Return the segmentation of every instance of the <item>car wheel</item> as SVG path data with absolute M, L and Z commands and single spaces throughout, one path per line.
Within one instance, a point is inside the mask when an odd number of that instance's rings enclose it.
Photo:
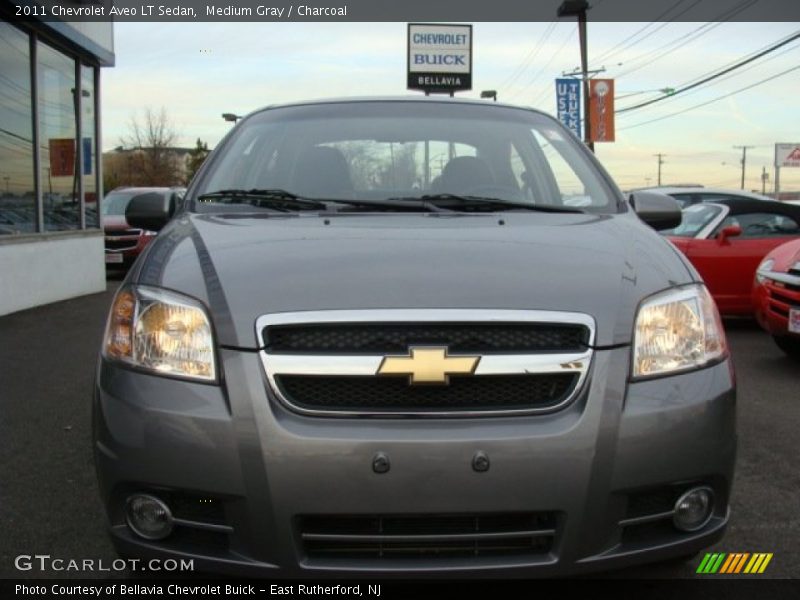
M 796 359 L 800 359 L 800 338 L 787 336 L 774 336 L 773 338 L 778 347 L 791 357 Z

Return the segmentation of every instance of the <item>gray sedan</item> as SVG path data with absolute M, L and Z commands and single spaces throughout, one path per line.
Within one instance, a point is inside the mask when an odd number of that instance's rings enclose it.
M 133 198 L 125 216 L 133 226 L 161 231 L 130 270 L 112 304 L 98 366 L 94 400 L 94 441 L 98 476 L 114 545 L 123 557 L 192 557 L 198 569 L 281 576 L 344 574 L 560 575 L 688 556 L 718 541 L 725 531 L 736 447 L 734 379 L 727 344 L 714 302 L 688 261 L 652 228 L 675 227 L 681 218 L 675 201 L 649 191 L 625 198 L 593 155 L 555 119 L 537 111 L 495 103 L 428 98 L 330 100 L 269 107 L 241 120 L 208 159 L 177 210 L 157 194 Z

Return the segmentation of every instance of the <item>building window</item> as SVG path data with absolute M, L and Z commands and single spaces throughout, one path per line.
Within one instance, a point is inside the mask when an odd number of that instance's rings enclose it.
M 76 113 L 80 104 L 76 94 L 75 60 L 40 42 L 37 47 L 38 65 L 39 122 L 43 210 L 45 231 L 80 229 L 80 200 L 78 190 L 78 180 L 80 169 L 77 164 L 76 133 Z
M 31 78 L 29 37 L 11 25 L 0 21 L 0 234 L 31 233 L 36 230 L 36 201 L 33 164 L 33 145 L 31 95 Z

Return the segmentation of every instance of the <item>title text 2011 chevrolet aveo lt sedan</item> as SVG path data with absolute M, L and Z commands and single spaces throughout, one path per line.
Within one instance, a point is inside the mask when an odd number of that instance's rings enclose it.
M 221 142 L 190 187 L 177 215 L 160 195 L 133 198 L 126 215 L 135 226 L 162 230 L 131 269 L 112 303 L 98 368 L 94 398 L 94 446 L 100 487 L 116 549 L 124 556 L 194 558 L 196 568 L 281 576 L 446 572 L 458 575 L 557 575 L 688 556 L 720 539 L 726 526 L 735 452 L 735 384 L 716 306 L 690 264 L 651 227 L 674 227 L 680 217 L 675 202 L 651 192 L 625 199 L 590 152 L 553 118 L 532 110 L 478 101 L 420 98 L 335 100 L 270 107 L 247 116 Z

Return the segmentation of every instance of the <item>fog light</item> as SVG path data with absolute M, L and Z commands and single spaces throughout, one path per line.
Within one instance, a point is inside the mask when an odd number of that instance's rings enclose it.
M 713 513 L 714 498 L 713 491 L 707 487 L 700 487 L 691 489 L 682 495 L 675 504 L 673 520 L 674 526 L 681 530 L 689 532 L 699 530 L 707 524 Z
M 128 526 L 140 537 L 150 540 L 160 540 L 165 538 L 171 533 L 174 523 L 170 509 L 164 502 L 153 496 L 142 494 L 131 495 L 126 501 L 125 512 Z

